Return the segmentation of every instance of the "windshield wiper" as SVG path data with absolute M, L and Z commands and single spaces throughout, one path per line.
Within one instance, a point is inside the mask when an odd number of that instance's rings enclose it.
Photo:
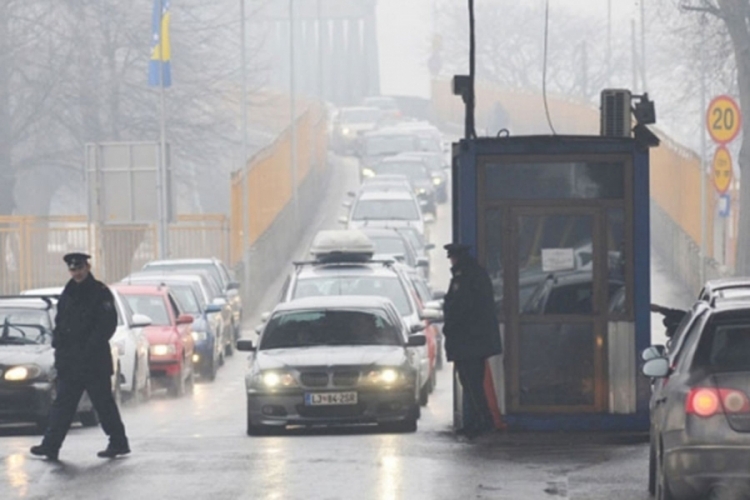
M 15 337 L 0 337 L 0 345 L 24 345 L 37 344 L 37 342 L 33 340 Z

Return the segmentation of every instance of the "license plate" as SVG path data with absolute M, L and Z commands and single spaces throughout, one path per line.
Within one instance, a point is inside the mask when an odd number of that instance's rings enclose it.
M 349 405 L 356 405 L 358 401 L 358 396 L 357 392 L 333 392 L 329 393 L 305 393 L 305 404 L 308 406 L 326 406 Z

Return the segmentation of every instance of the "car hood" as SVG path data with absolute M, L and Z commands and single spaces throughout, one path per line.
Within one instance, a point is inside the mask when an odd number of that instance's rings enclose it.
M 380 365 L 387 366 L 397 366 L 406 362 L 406 355 L 404 347 L 400 346 L 339 346 L 335 347 L 318 347 L 262 350 L 257 353 L 255 360 L 256 368 L 261 370 L 291 368 L 297 369 L 322 366 L 351 366 L 355 365 L 362 366 Z
M 25 364 L 36 364 L 42 366 L 52 366 L 54 359 L 54 351 L 52 347 L 48 345 L 23 345 L 19 346 L 13 345 L 0 345 L 0 364 L 5 366 Z
M 176 336 L 173 327 L 169 326 L 148 326 L 144 330 L 150 345 L 160 344 L 169 344 L 173 342 Z

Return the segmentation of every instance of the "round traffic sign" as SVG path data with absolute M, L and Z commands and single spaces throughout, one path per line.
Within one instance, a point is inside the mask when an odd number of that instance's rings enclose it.
M 720 146 L 716 151 L 714 157 L 712 169 L 712 175 L 715 188 L 719 193 L 724 194 L 728 189 L 731 183 L 733 177 L 732 160 L 729 150 L 725 146 Z
M 736 138 L 740 130 L 742 119 L 740 108 L 734 99 L 726 95 L 722 95 L 717 97 L 711 101 L 707 111 L 707 128 L 712 139 L 719 144 L 727 144 Z

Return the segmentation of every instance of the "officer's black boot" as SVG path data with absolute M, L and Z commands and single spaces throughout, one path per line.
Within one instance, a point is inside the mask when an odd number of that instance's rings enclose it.
M 29 449 L 32 455 L 45 457 L 53 461 L 58 461 L 59 449 L 53 448 L 42 444 L 40 445 L 33 446 Z
M 101 451 L 97 453 L 97 456 L 101 458 L 114 458 L 120 455 L 124 455 L 130 453 L 130 449 L 127 440 L 121 442 L 116 442 L 110 441 L 110 442 L 106 449 Z

